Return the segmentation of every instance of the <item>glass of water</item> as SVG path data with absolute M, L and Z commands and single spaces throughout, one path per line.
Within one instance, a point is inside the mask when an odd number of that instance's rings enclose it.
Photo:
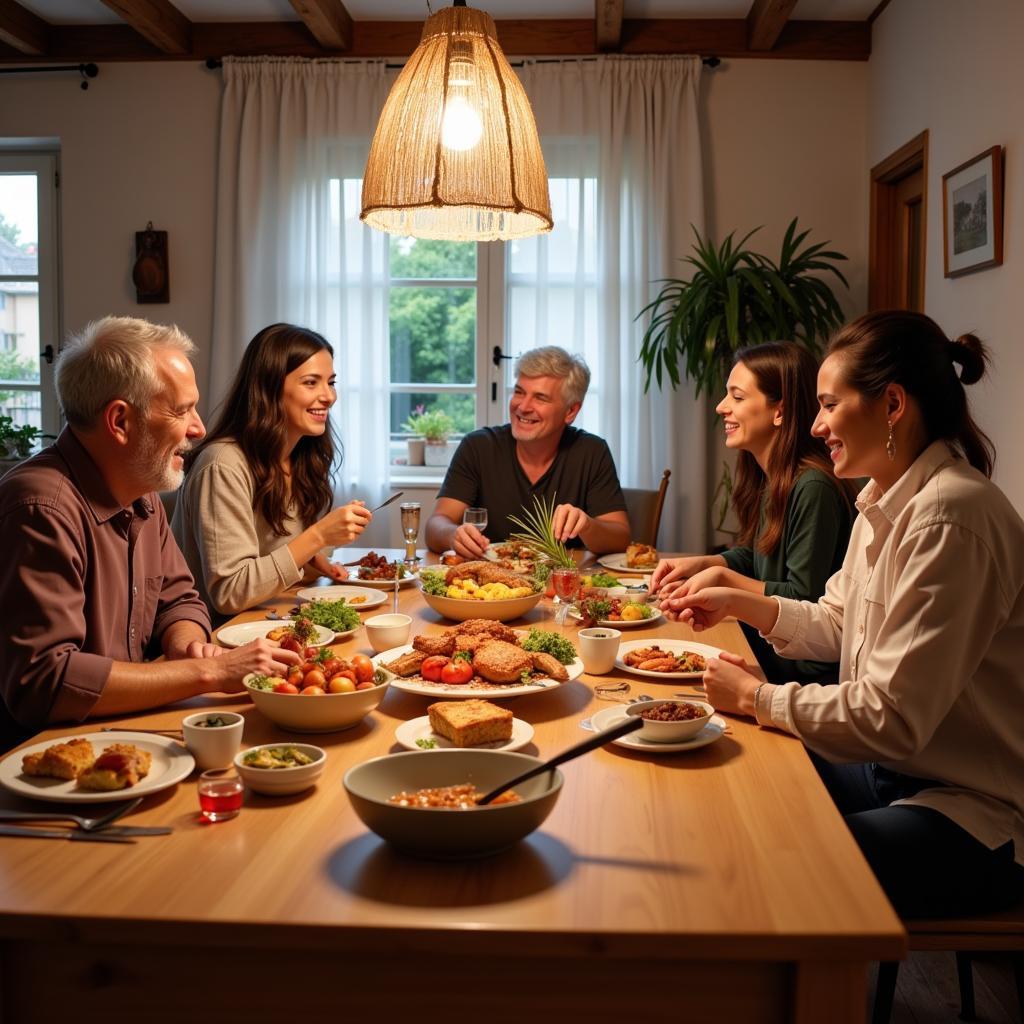
M 488 510 L 485 508 L 467 508 L 464 513 L 462 523 L 472 525 L 482 533 L 485 531 L 488 523 Z
M 421 504 L 417 502 L 404 502 L 400 505 L 401 525 L 406 548 L 405 557 L 405 564 L 416 564 L 419 560 L 416 548 L 416 544 L 420 527 Z

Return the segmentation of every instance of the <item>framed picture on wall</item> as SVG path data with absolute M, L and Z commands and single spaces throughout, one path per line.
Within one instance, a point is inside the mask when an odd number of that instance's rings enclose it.
M 954 277 L 1003 263 L 1003 186 L 1002 147 L 995 146 L 966 162 L 943 176 L 944 267 L 946 277 Z

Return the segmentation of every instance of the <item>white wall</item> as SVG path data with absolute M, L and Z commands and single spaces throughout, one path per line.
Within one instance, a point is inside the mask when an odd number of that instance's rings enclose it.
M 997 445 L 996 479 L 1018 509 L 1024 511 L 1024 464 L 1014 453 L 1023 422 L 1018 386 L 1024 378 L 1024 353 L 1020 329 L 1021 252 L 1024 238 L 1021 198 L 1024 193 L 1024 161 L 1020 160 L 1024 137 L 1024 68 L 1019 45 L 1024 36 L 1024 7 L 1019 0 L 900 0 L 888 6 L 874 25 L 872 56 L 868 66 L 868 164 L 872 166 L 925 129 L 929 129 L 927 238 L 925 311 L 952 337 L 971 329 L 990 344 L 994 360 L 988 379 L 968 391 L 978 421 Z M 943 277 L 942 175 L 994 145 L 1005 146 L 1004 264 L 956 279 Z

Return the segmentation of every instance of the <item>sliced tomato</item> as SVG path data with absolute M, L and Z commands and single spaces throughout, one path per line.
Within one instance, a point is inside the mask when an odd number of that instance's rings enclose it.
M 450 663 L 450 659 L 446 656 L 438 655 L 428 657 L 423 661 L 420 667 L 420 674 L 426 681 L 436 681 L 440 680 L 443 669 Z
M 441 681 L 447 684 L 454 685 L 460 685 L 469 682 L 473 677 L 473 668 L 469 661 L 462 659 L 455 659 L 443 667 L 441 674 Z

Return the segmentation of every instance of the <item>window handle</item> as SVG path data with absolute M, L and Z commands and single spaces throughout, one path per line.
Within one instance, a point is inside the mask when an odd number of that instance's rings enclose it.
M 512 360 L 514 357 L 510 355 L 504 355 L 501 346 L 495 345 L 492 351 L 492 362 L 495 367 L 500 367 L 502 360 Z
M 54 360 L 54 350 L 52 344 L 47 344 L 45 348 L 40 351 L 40 355 L 44 358 L 47 364 L 52 364 Z

